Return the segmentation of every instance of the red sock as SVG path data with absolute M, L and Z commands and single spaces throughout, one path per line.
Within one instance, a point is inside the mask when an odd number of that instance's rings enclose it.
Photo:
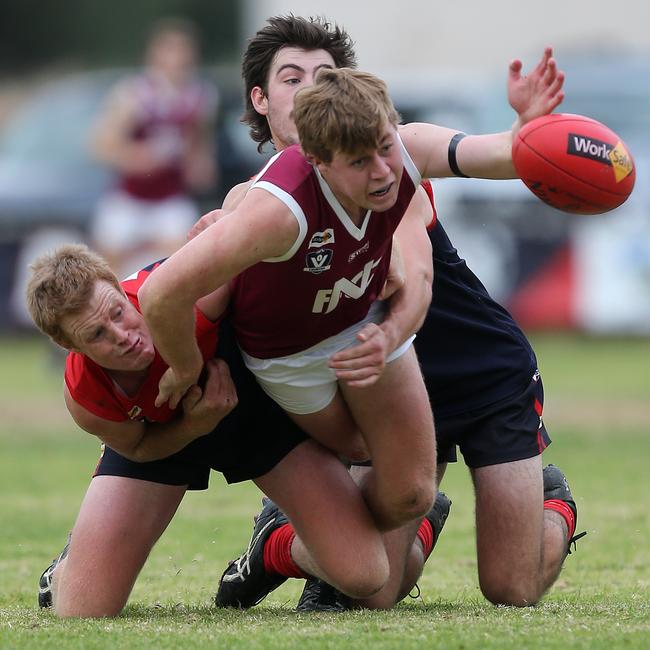
M 563 517 L 566 522 L 568 530 L 568 539 L 570 541 L 575 531 L 575 516 L 570 506 L 564 501 L 557 499 L 550 499 L 545 501 L 544 502 L 544 509 L 552 510 L 559 513 Z
M 311 577 L 304 573 L 294 561 L 291 555 L 291 549 L 292 543 L 295 537 L 295 532 L 290 524 L 285 524 L 272 532 L 265 544 L 264 549 L 264 567 L 266 572 L 270 574 L 276 574 L 287 577 L 306 578 Z
M 435 540 L 435 535 L 430 522 L 425 518 L 422 522 L 417 532 L 417 537 L 422 543 L 424 557 L 427 559 L 433 548 Z

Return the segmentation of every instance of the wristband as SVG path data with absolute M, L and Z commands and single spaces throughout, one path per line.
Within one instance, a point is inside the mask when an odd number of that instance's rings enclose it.
M 448 153 L 448 165 L 456 177 L 470 178 L 466 174 L 462 173 L 458 166 L 456 156 L 456 150 L 459 142 L 467 135 L 459 132 L 454 135 L 449 142 Z

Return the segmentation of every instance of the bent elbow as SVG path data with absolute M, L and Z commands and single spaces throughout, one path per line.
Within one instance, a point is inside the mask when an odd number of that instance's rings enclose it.
M 145 319 L 155 319 L 156 314 L 160 312 L 165 300 L 165 294 L 157 285 L 156 278 L 149 276 L 138 290 L 137 294 L 140 310 Z

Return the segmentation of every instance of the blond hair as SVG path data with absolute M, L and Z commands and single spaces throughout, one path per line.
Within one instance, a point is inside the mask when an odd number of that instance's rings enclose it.
M 32 273 L 26 292 L 27 303 L 32 319 L 38 328 L 60 346 L 69 349 L 75 346 L 61 327 L 61 320 L 67 315 L 79 313 L 87 306 L 97 281 L 107 282 L 122 292 L 119 280 L 103 258 L 82 244 L 68 244 L 37 258 L 30 266 Z
M 326 163 L 330 163 L 335 152 L 351 154 L 378 147 L 385 128 L 390 124 L 395 126 L 401 121 L 389 95 L 386 84 L 380 79 L 369 73 L 348 68 L 322 69 L 318 74 L 314 85 L 299 91 L 294 98 L 293 116 L 303 151 Z

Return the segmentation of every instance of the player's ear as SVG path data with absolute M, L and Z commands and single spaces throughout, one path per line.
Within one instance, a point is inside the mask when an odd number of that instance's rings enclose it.
M 253 107 L 255 111 L 262 115 L 266 116 L 268 113 L 268 99 L 263 89 L 259 86 L 255 86 L 251 91 L 250 96 Z
M 306 159 L 312 166 L 319 167 L 322 163 L 322 161 L 317 157 L 311 154 L 304 152 L 303 153 Z

